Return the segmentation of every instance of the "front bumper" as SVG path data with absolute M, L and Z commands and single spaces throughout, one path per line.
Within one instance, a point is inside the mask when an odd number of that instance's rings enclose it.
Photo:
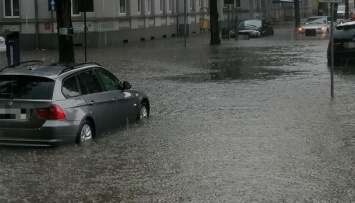
M 0 128 L 0 145 L 23 146 L 53 146 L 61 144 L 70 142 L 74 143 L 76 139 L 77 134 L 80 125 L 80 121 L 46 121 L 42 127 L 29 129 L 30 128 L 23 129 L 15 128 L 17 129 L 11 128 Z
M 318 29 L 312 28 L 309 28 L 305 29 L 298 29 L 297 33 L 298 32 L 300 34 L 305 34 L 307 31 L 314 32 L 315 30 L 316 34 L 325 34 L 327 33 L 327 29 Z

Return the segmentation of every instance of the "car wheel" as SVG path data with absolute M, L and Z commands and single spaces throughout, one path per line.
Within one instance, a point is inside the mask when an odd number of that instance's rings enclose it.
M 80 126 L 77 136 L 76 143 L 79 144 L 86 141 L 91 140 L 92 140 L 93 136 L 93 129 L 91 123 L 87 120 L 85 120 Z
M 143 101 L 140 105 L 139 111 L 138 113 L 137 120 L 143 120 L 147 118 L 148 118 L 149 115 L 148 110 L 148 105 L 144 102 Z
M 335 59 L 334 57 L 334 66 L 339 66 L 341 63 L 340 59 Z M 331 66 L 331 59 L 329 58 L 327 58 L 327 62 L 328 66 Z

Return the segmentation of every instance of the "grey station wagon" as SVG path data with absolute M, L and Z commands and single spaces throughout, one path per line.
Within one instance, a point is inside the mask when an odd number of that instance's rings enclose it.
M 0 70 L 0 145 L 41 146 L 50 146 L 68 142 L 77 143 L 92 139 L 96 135 L 114 129 L 127 123 L 149 117 L 150 106 L 148 98 L 143 92 L 131 89 L 130 83 L 126 81 L 122 82 L 110 72 L 96 63 L 91 62 L 67 66 L 56 64 L 45 65 L 40 61 L 27 61 L 10 67 L 6 67 Z

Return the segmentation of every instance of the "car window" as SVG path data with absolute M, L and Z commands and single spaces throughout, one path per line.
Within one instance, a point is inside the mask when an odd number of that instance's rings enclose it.
M 98 69 L 94 71 L 96 71 L 99 77 L 106 88 L 106 90 L 110 91 L 114 90 L 118 90 L 122 89 L 122 86 L 120 82 L 113 74 L 106 70 L 102 69 Z
M 80 90 L 82 95 L 85 95 L 89 93 L 86 86 L 85 85 L 81 77 L 77 77 L 77 78 L 79 85 Z
M 84 85 L 87 89 L 88 93 L 93 93 L 102 92 L 103 90 L 103 89 L 96 75 L 93 70 L 90 70 L 83 72 L 79 74 L 80 78 L 81 78 Z
M 261 27 L 261 20 L 244 20 L 246 21 L 242 21 L 239 25 L 239 27 Z
M 72 97 L 79 96 L 80 94 L 78 84 L 75 76 L 73 76 L 69 78 L 65 80 L 64 79 L 62 90 L 63 95 L 66 97 Z
M 0 75 L 0 99 L 10 99 L 8 98 L 15 99 L 51 99 L 53 94 L 54 84 L 54 80 L 42 77 L 26 76 Z
M 355 24 L 350 24 L 352 25 L 346 25 L 336 26 L 336 29 L 334 31 L 334 38 L 353 38 L 353 37 L 355 34 Z
M 306 24 L 323 24 L 327 23 L 327 22 L 326 18 L 322 17 L 323 18 L 317 17 L 311 17 L 307 19 Z

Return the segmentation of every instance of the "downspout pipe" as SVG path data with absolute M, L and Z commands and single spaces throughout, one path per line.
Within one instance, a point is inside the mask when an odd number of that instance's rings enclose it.
M 36 50 L 40 49 L 39 48 L 39 34 L 38 19 L 38 0 L 35 0 L 35 28 L 36 44 Z

